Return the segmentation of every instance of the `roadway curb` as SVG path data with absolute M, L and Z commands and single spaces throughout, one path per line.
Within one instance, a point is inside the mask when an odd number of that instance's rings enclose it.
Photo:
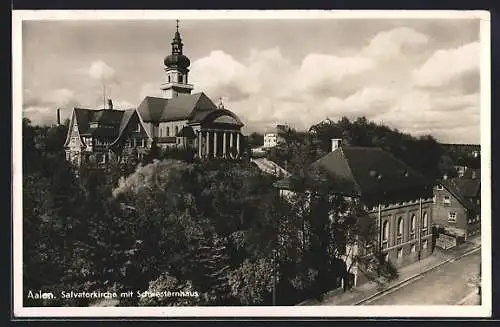
M 381 291 L 380 291 L 352 304 L 353 305 L 357 306 L 369 301 L 401 285 L 418 277 L 447 263 L 455 261 L 470 254 L 480 248 L 480 245 L 474 247 L 466 252 L 456 257 L 450 258 L 435 265 L 427 269 L 409 277 Z

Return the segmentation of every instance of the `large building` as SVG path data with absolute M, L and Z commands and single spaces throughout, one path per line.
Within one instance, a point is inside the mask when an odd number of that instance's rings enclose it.
M 145 129 L 140 117 L 135 109 L 119 110 L 113 109 L 112 102 L 108 101 L 108 108 L 93 110 L 95 109 L 74 108 L 69 124 L 67 137 L 64 145 L 66 154 L 66 159 L 76 166 L 92 158 L 98 164 L 106 164 L 112 155 L 117 155 L 117 158 L 128 152 L 136 151 L 139 158 L 143 156 L 151 145 L 152 138 Z
M 354 286 L 368 281 L 368 275 L 362 259 L 368 257 L 373 253 L 382 253 L 385 259 L 395 266 L 400 267 L 426 257 L 432 253 L 432 232 L 431 228 L 433 212 L 432 199 L 432 183 L 419 173 L 380 148 L 340 146 L 335 147 L 333 151 L 316 161 L 313 165 L 321 168 L 337 181 L 331 188 L 332 193 L 358 200 L 366 209 L 368 216 L 378 227 L 374 243 L 356 245 L 350 257 L 345 259 L 350 266 L 352 258 L 360 258 L 353 263 L 350 273 L 354 275 Z M 285 179 L 277 183 L 283 195 L 290 191 L 290 185 Z
M 264 142 L 263 147 L 266 148 L 270 148 L 275 147 L 285 142 L 285 137 L 289 129 L 288 125 L 279 124 L 272 130 L 267 131 L 264 135 Z
M 188 77 L 190 61 L 183 53 L 183 43 L 177 27 L 172 44 L 172 53 L 165 58 L 164 81 L 161 85 L 162 97 L 145 97 L 137 109 L 148 132 L 153 138 L 158 146 L 162 148 L 173 147 L 184 147 L 195 150 L 196 156 L 200 158 L 240 158 L 243 152 L 244 141 L 241 132 L 243 124 L 236 114 L 224 108 L 222 102 L 217 106 L 203 93 L 190 94 L 194 86 L 189 83 Z
M 96 110 L 75 108 L 72 114 L 68 135 L 65 145 L 67 159 L 78 165 L 89 157 L 97 157 L 98 162 L 106 163 L 111 154 L 121 158 L 124 151 L 135 151 L 140 159 L 154 143 L 161 149 L 178 148 L 193 152 L 197 159 L 217 158 L 240 159 L 244 151 L 245 144 L 241 129 L 244 125 L 236 114 L 225 108 L 221 101 L 217 107 L 204 93 L 191 94 L 193 87 L 188 78 L 190 60 L 183 53 L 183 43 L 177 26 L 171 46 L 171 53 L 164 59 L 164 80 L 161 84 L 162 97 L 145 97 L 136 109 L 114 110 L 111 103 L 105 108 Z

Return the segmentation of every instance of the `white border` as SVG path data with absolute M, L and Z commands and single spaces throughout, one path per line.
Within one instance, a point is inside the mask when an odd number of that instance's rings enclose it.
M 284 10 L 276 11 L 268 10 L 252 11 L 236 10 L 172 11 L 137 11 L 84 10 L 70 11 L 13 11 L 12 23 L 13 57 L 13 145 L 13 267 L 14 279 L 14 318 L 39 317 L 158 317 L 162 318 L 175 317 L 197 318 L 206 317 L 395 317 L 487 317 L 492 315 L 491 291 L 491 168 L 490 117 L 491 107 L 490 96 L 491 92 L 490 75 L 490 13 L 485 11 L 371 11 Z M 21 26 L 23 20 L 100 20 L 105 19 L 134 20 L 183 19 L 480 19 L 481 61 L 480 89 L 481 93 L 481 164 L 482 188 L 481 192 L 482 204 L 482 306 L 304 306 L 282 307 L 101 307 L 80 308 L 50 307 L 28 308 L 22 306 L 22 145 L 22 43 Z

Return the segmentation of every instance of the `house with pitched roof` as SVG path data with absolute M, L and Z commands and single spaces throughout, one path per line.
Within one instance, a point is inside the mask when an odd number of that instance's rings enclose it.
M 436 228 L 445 234 L 456 238 L 459 242 L 480 233 L 481 223 L 480 215 L 481 193 L 481 188 L 480 179 L 459 177 L 455 178 L 445 178 L 437 183 L 434 188 L 434 196 L 433 201 L 434 219 L 433 223 Z
M 432 233 L 431 226 L 433 217 L 432 188 L 432 182 L 400 160 L 380 148 L 345 146 L 334 146 L 332 151 L 312 164 L 330 175 L 334 181 L 329 189 L 331 193 L 343 196 L 347 199 L 354 199 L 363 205 L 367 214 L 362 219 L 369 220 L 377 226 L 375 240 L 362 244 L 357 244 L 352 248 L 349 256 L 345 258 L 346 264 L 352 267 L 350 273 L 354 274 L 354 285 L 362 284 L 368 280 L 367 268 L 363 263 L 363 258 L 367 258 L 376 253 L 382 254 L 383 258 L 394 266 L 399 267 L 415 262 L 428 256 L 432 253 Z M 283 179 L 276 184 L 284 196 L 294 191 L 289 179 Z
M 173 52 L 164 59 L 164 80 L 160 86 L 162 97 L 146 96 L 136 109 L 114 110 L 111 106 L 99 110 L 75 108 L 72 115 L 70 127 L 65 145 L 67 159 L 78 165 L 89 155 L 97 157 L 97 161 L 105 163 L 111 154 L 122 154 L 124 150 L 135 150 L 139 159 L 154 144 L 162 149 L 177 148 L 192 152 L 196 158 L 202 159 L 215 158 L 240 159 L 245 151 L 245 138 L 240 131 L 244 124 L 235 113 L 225 108 L 222 99 L 217 106 L 204 92 L 191 94 L 193 87 L 188 78 L 190 59 L 183 54 L 183 45 L 178 26 L 171 44 Z
M 106 164 L 112 155 L 119 155 L 135 149 L 139 158 L 145 154 L 153 139 L 145 129 L 140 117 L 135 109 L 119 110 L 113 109 L 111 100 L 108 100 L 108 108 L 97 109 L 74 108 L 70 120 L 67 137 L 64 146 L 67 160 L 77 166 L 93 157 L 94 161 L 99 164 Z

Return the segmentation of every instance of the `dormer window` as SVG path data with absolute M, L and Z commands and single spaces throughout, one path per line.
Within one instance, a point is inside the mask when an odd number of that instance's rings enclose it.
M 135 131 L 136 132 L 140 132 L 141 131 L 140 126 L 138 123 Z

